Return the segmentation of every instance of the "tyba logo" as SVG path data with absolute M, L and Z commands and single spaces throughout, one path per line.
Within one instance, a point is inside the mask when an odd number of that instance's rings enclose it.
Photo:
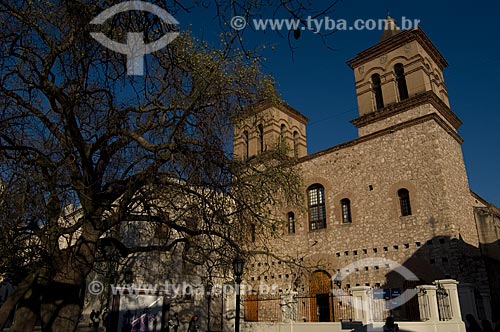
M 91 36 L 105 47 L 109 49 L 127 56 L 127 75 L 143 75 L 144 69 L 144 55 L 154 52 L 163 48 L 176 38 L 180 32 L 169 32 L 165 34 L 157 40 L 148 44 L 144 43 L 144 32 L 127 32 L 127 44 L 119 43 L 108 38 L 104 33 L 98 32 L 91 32 Z M 109 8 L 102 12 L 89 23 L 96 25 L 101 25 L 108 19 L 122 12 L 131 11 L 145 11 L 157 15 L 164 22 L 170 25 L 178 25 L 179 23 L 176 19 L 165 10 L 153 4 L 141 1 L 128 1 L 120 3 Z

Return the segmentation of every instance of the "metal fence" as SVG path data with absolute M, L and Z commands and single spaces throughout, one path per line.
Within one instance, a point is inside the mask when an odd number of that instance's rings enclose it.
M 312 296 L 308 294 L 298 294 L 294 297 L 295 315 L 294 320 L 301 321 L 315 322 L 342 321 L 351 321 L 355 320 L 352 294 L 349 288 L 337 290 L 329 294 L 322 294 Z M 396 319 L 402 321 L 420 321 L 422 308 L 420 308 L 417 296 L 404 303 L 391 309 L 390 301 L 399 301 L 390 297 L 376 295 L 378 294 L 387 294 L 387 289 L 373 289 L 368 292 L 372 297 L 370 303 L 372 314 L 374 321 L 384 321 L 388 316 L 392 316 Z M 245 308 L 244 309 L 244 316 L 246 321 L 250 321 L 273 322 L 282 321 L 282 308 L 283 304 L 280 294 L 270 294 L 268 295 L 248 295 L 244 297 Z M 442 300 L 444 309 L 445 300 Z
M 396 288 L 391 289 L 375 288 L 371 290 L 372 299 L 371 300 L 371 305 L 372 319 L 375 321 L 384 321 L 389 315 L 400 321 L 420 321 L 419 305 L 417 296 L 414 296 L 408 299 L 407 297 L 406 290 L 412 290 L 414 295 L 416 293 L 416 289 L 412 287 L 404 289 Z
M 349 292 L 344 290 L 344 295 L 333 296 L 333 311 L 334 321 L 354 321 L 354 308 L 352 304 L 352 298 Z
M 386 301 L 383 299 L 376 299 L 376 298 L 372 300 L 372 317 L 374 321 L 385 321 L 386 318 L 390 315 L 390 311 L 387 308 Z
M 354 308 L 352 307 L 351 296 L 349 289 L 345 289 L 337 294 L 325 294 L 313 296 L 306 294 L 298 294 L 294 297 L 296 312 L 295 320 L 302 321 L 310 321 L 314 322 L 323 321 L 352 321 L 354 318 Z M 282 308 L 283 304 L 280 294 L 272 295 L 246 295 L 243 300 L 245 304 L 244 311 L 244 317 L 246 321 L 250 321 L 273 322 L 282 320 Z

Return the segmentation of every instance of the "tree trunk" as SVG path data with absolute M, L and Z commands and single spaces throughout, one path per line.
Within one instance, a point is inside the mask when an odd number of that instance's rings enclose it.
M 36 308 L 32 308 L 32 306 L 36 306 L 36 303 L 34 301 L 30 301 L 30 303 L 28 303 L 24 306 L 18 307 L 15 316 L 14 322 L 12 326 L 9 331 L 14 332 L 33 332 L 34 328 L 37 321 L 37 317 Z
M 38 287 L 35 282 L 31 286 L 29 290 L 25 293 L 24 298 L 19 301 L 12 326 L 10 331 L 15 332 L 32 332 L 38 319 L 38 314 L 40 306 L 40 294 L 38 291 Z
M 81 312 L 83 308 L 86 291 L 85 287 L 86 279 L 93 266 L 96 249 L 96 243 L 100 233 L 93 231 L 91 235 L 85 233 L 78 239 L 77 243 L 68 250 L 59 253 L 53 265 L 56 271 L 54 276 L 43 289 L 41 300 L 41 309 L 42 331 L 47 332 L 67 332 L 76 331 L 78 325 Z M 87 240 L 89 236 L 93 240 Z
M 53 257 L 50 269 L 52 273 L 48 273 L 37 282 L 33 282 L 25 293 L 25 298 L 29 296 L 16 312 L 12 332 L 31 332 L 38 319 L 41 318 L 42 332 L 69 332 L 76 331 L 83 306 L 86 291 L 85 286 L 86 278 L 92 269 L 97 248 L 96 243 L 100 233 L 91 228 L 91 234 L 83 234 L 74 245 L 64 250 L 58 251 Z M 93 240 L 88 240 L 89 236 Z
M 44 296 L 41 307 L 42 331 L 47 332 L 67 332 L 76 331 L 78 325 L 83 303 L 84 293 L 80 294 L 81 285 L 69 285 L 67 284 L 63 286 L 59 285 L 59 288 L 63 288 L 65 292 L 59 291 L 55 294 L 49 294 L 48 292 L 44 292 Z M 48 288 L 50 289 L 55 287 L 55 285 Z
M 24 298 L 19 301 L 15 315 L 14 322 L 10 330 L 13 332 L 32 332 L 36 324 L 41 321 L 42 332 L 67 332 L 76 331 L 77 328 L 85 294 L 82 290 L 82 285 L 75 279 L 73 283 L 68 279 L 65 283 L 51 281 L 47 284 L 42 285 L 34 283 L 31 286 L 25 293 Z

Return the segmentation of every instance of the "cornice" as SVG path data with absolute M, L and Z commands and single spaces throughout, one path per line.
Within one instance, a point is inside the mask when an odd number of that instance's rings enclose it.
M 380 110 L 366 114 L 351 121 L 352 124 L 359 128 L 393 116 L 397 114 L 402 113 L 424 104 L 431 104 L 454 128 L 456 130 L 462 125 L 462 121 L 458 117 L 433 91 L 428 91 L 409 98 L 400 102 L 389 105 Z
M 270 108 L 276 108 L 282 111 L 290 116 L 294 118 L 298 121 L 304 123 L 308 123 L 309 119 L 297 110 L 284 102 L 263 101 L 256 104 L 252 107 L 254 113 L 258 113 Z
M 413 41 L 417 41 L 430 55 L 440 68 L 442 70 L 449 65 L 446 60 L 424 32 L 421 28 L 416 28 L 418 29 L 405 30 L 385 40 L 380 42 L 369 48 L 361 52 L 355 57 L 346 63 L 353 69 L 363 64 L 381 56 L 389 52 Z

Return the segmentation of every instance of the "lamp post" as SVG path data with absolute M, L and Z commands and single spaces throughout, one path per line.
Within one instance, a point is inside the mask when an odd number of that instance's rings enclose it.
M 242 282 L 241 276 L 243 273 L 244 266 L 245 262 L 243 258 L 242 258 L 238 255 L 233 261 L 233 271 L 235 276 L 236 290 L 236 303 L 235 326 L 235 332 L 239 332 L 240 330 L 239 326 L 240 320 L 240 300 L 241 302 L 240 293 L 240 288 L 241 280 Z
M 210 318 L 211 305 L 212 287 L 213 286 L 211 281 L 210 280 L 207 284 L 206 290 L 207 300 L 207 332 L 211 332 L 210 326 L 211 322 L 210 323 L 211 317 Z

